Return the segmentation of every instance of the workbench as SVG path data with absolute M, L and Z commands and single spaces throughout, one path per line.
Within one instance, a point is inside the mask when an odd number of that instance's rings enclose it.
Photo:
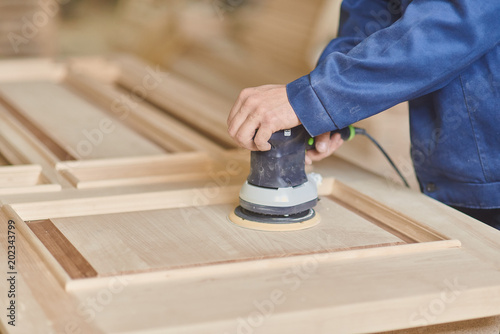
M 182 77 L 127 57 L 112 59 L 87 59 L 56 63 L 46 60 L 9 61 L 0 63 L 0 152 L 4 166 L 0 167 L 1 226 L 0 251 L 5 278 L 0 280 L 1 306 L 0 329 L 2 333 L 381 333 L 498 333 L 500 309 L 500 232 L 417 192 L 401 186 L 334 156 L 314 165 L 311 170 L 323 176 L 317 210 L 321 223 L 307 230 L 290 232 L 267 232 L 244 229 L 229 222 L 226 215 L 238 204 L 238 192 L 248 173 L 249 153 L 235 148 L 225 129 L 225 119 L 232 102 L 210 93 Z

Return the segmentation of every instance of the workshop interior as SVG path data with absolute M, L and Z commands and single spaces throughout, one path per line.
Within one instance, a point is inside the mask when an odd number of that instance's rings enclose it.
M 228 117 L 245 88 L 266 85 L 286 85 L 314 71 L 326 47 L 342 33 L 339 29 L 349 9 L 375 5 L 371 1 L 329 0 L 0 0 L 0 226 L 0 264 L 5 276 L 0 282 L 0 334 L 31 333 L 197 334 L 366 333 L 405 334 L 500 333 L 500 231 L 432 197 L 440 183 L 419 182 L 414 169 L 416 143 L 411 141 L 409 102 L 399 102 L 373 116 L 328 131 L 329 140 L 340 139 L 343 144 L 325 159 L 306 164 L 306 157 L 317 150 L 318 137 L 310 134 L 309 123 L 279 130 L 270 135 L 268 151 L 250 151 L 239 146 L 228 130 Z M 349 18 L 368 22 L 355 38 L 366 37 L 386 24 L 394 4 L 412 1 L 376 0 L 382 9 Z M 438 150 L 440 140 L 452 140 L 434 132 L 428 151 Z

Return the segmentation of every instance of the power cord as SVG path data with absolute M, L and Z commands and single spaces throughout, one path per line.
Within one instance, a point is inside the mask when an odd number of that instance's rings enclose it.
M 362 135 L 366 137 L 378 148 L 388 161 L 392 167 L 397 173 L 407 188 L 411 188 L 410 187 L 406 179 L 402 174 L 398 168 L 388 154 L 378 142 L 364 129 L 363 128 L 353 127 L 356 135 Z

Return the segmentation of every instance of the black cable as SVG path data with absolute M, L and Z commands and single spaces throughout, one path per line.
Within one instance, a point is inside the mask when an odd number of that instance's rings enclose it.
M 387 153 L 377 141 L 364 129 L 355 127 L 355 133 L 358 134 L 365 136 L 373 142 L 386 158 L 393 168 L 397 173 L 407 188 L 411 188 L 410 187 L 407 181 L 400 171 L 394 163 Z

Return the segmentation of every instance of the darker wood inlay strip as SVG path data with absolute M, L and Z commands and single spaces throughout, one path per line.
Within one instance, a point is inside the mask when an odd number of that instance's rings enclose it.
M 91 265 L 50 220 L 41 220 L 37 221 L 26 222 L 30 228 L 72 279 L 77 279 L 93 277 L 97 277 L 97 272 Z
M 75 160 L 77 159 L 69 153 L 50 137 L 40 129 L 30 120 L 24 115 L 20 112 L 8 101 L 4 97 L 0 95 L 0 102 L 10 113 L 14 117 L 43 144 L 62 161 Z

